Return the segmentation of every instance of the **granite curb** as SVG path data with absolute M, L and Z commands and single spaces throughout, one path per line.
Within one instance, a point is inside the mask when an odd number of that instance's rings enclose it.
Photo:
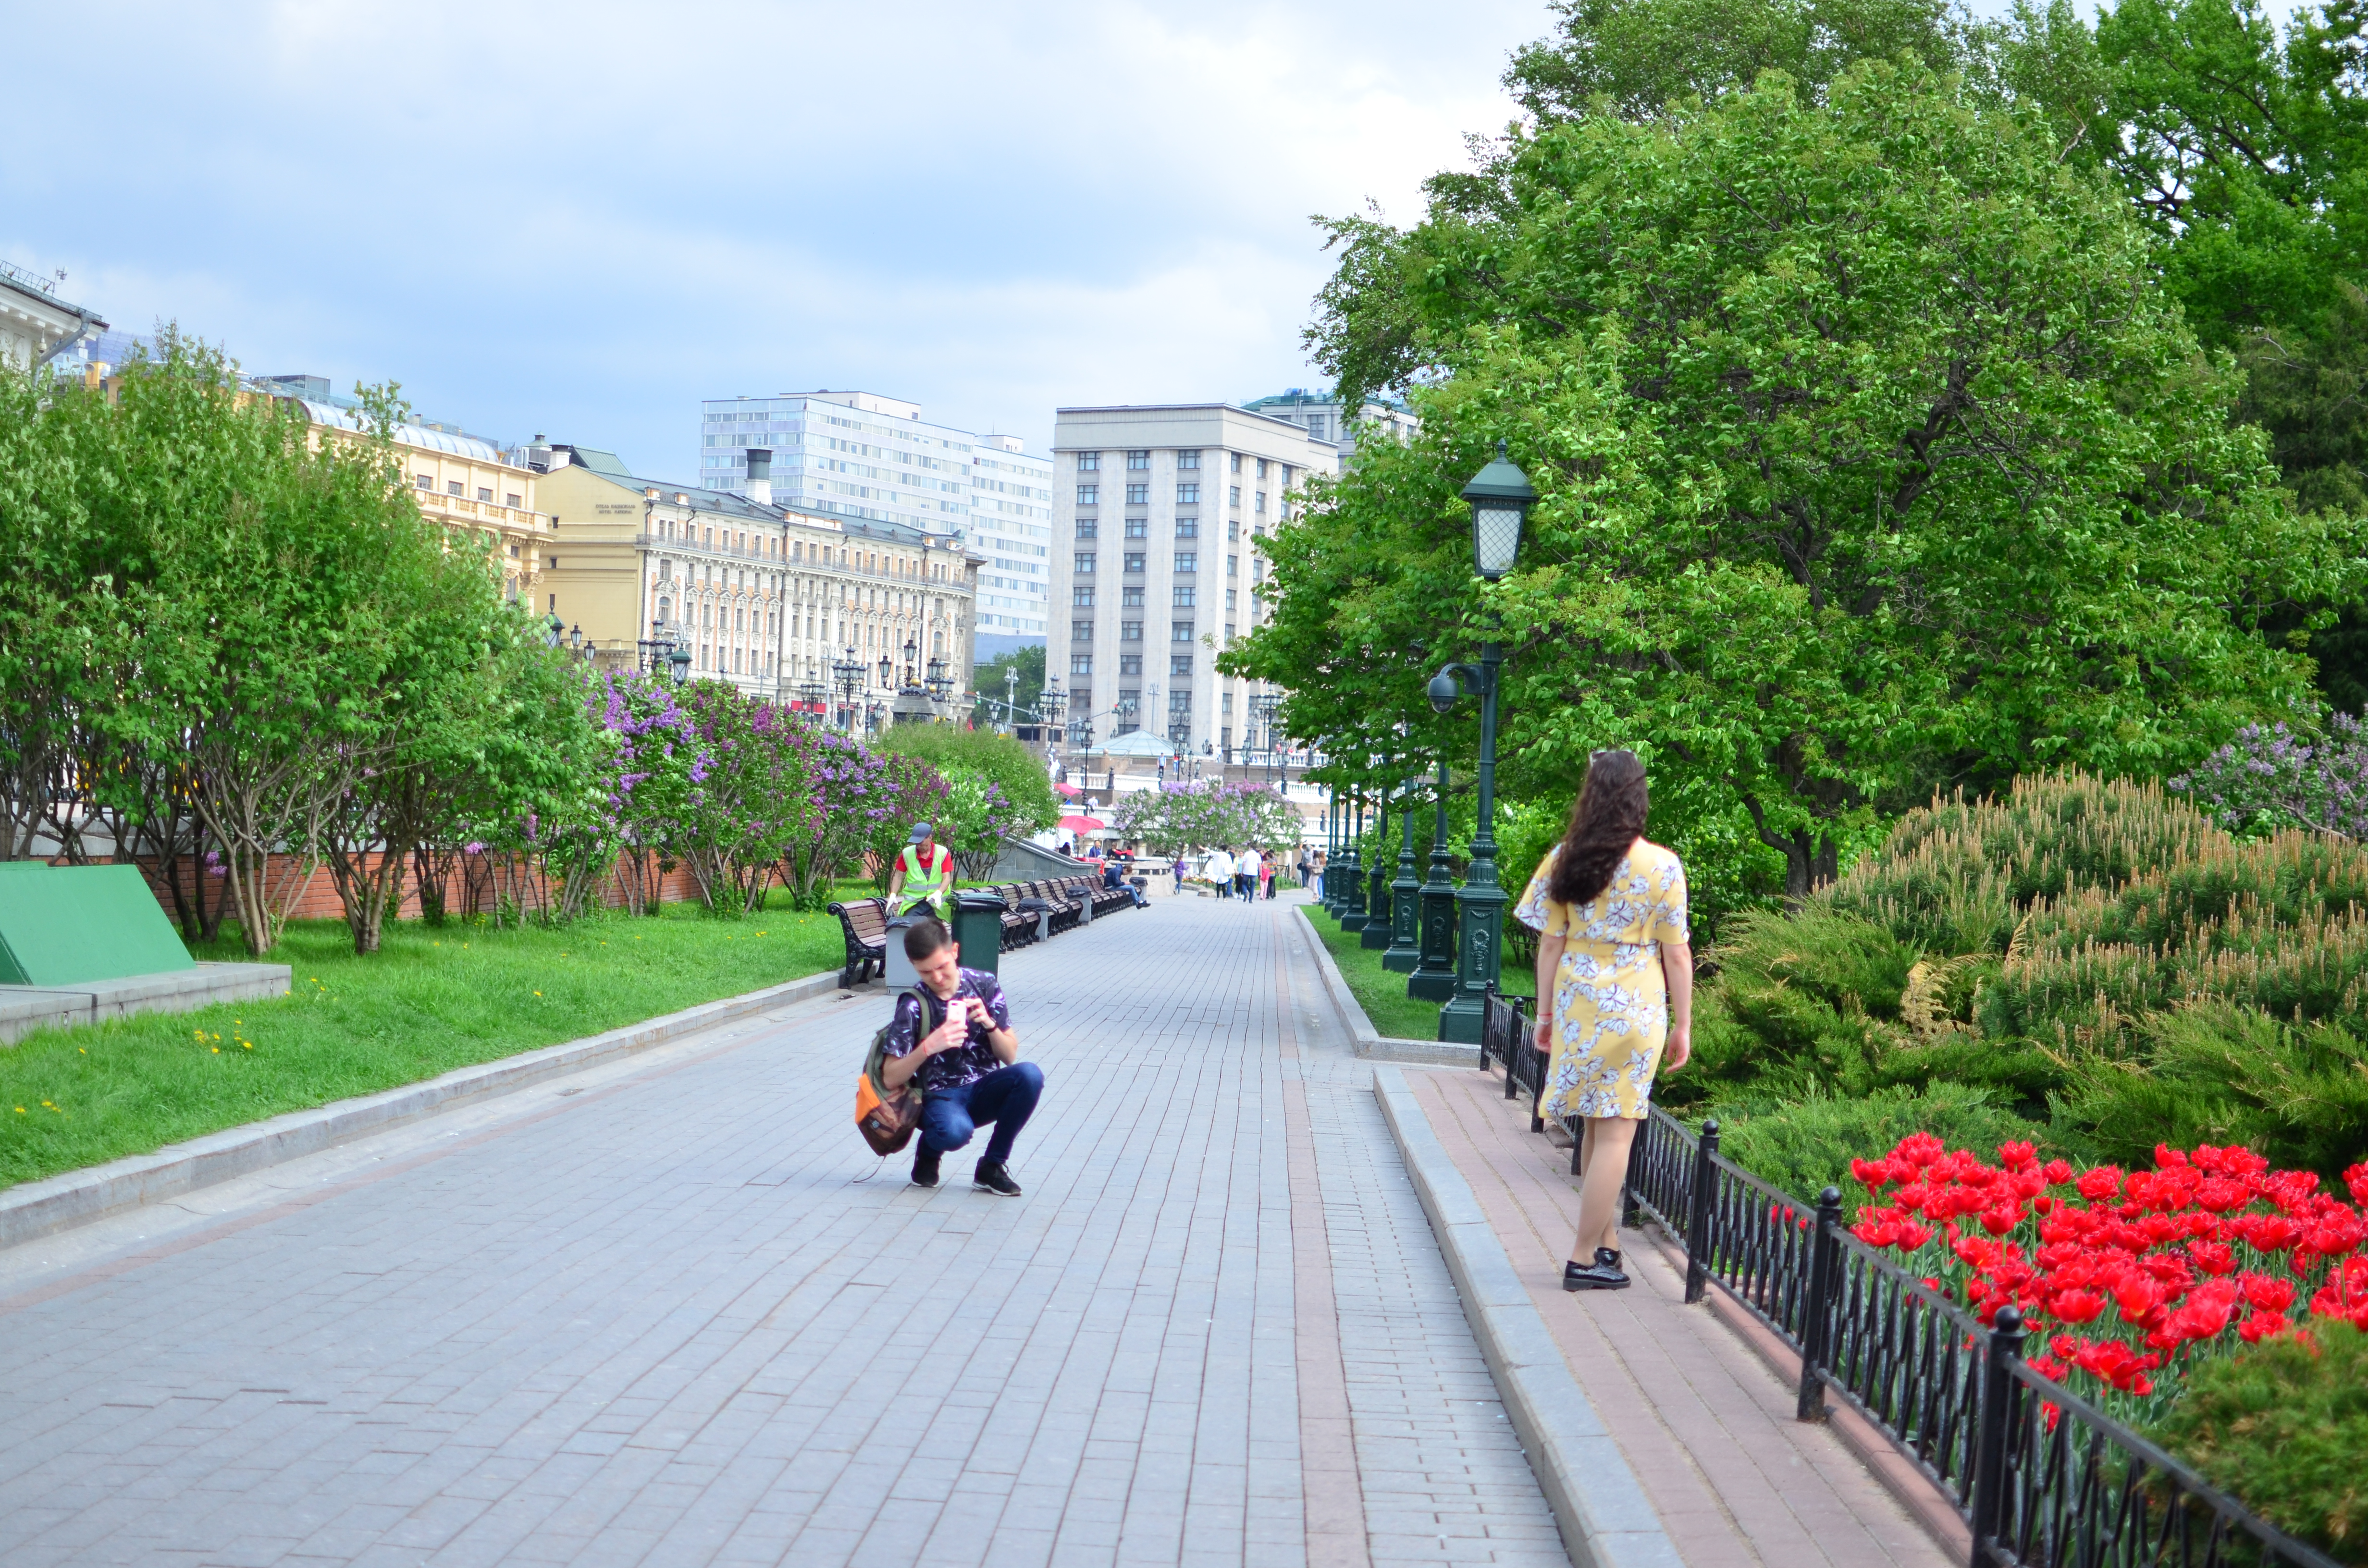
M 1477 1065 L 1478 1047 L 1380 1036 L 1341 974 L 1309 912 L 1311 903 L 1300 903 L 1294 911 L 1308 928 L 1312 949 L 1327 994 L 1349 1027 L 1355 1055 L 1361 1059 L 1400 1062 L 1421 1065 L 1472 1067 Z
M 0 1248 L 9 1247 L 99 1219 L 123 1210 L 196 1190 L 429 1116 L 625 1057 L 711 1028 L 821 996 L 837 989 L 841 973 L 834 970 L 580 1039 L 449 1072 L 435 1078 L 229 1129 L 154 1151 L 0 1190 Z
M 1682 1561 L 1613 1438 L 1596 1415 L 1473 1192 L 1438 1139 L 1397 1067 L 1376 1065 L 1373 1088 L 1458 1290 L 1465 1313 L 1576 1568 L 1681 1568 Z

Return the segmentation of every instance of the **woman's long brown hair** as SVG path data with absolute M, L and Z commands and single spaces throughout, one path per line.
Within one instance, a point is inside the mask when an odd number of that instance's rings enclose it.
M 1649 806 L 1646 775 L 1640 759 L 1625 749 L 1595 753 L 1573 812 L 1550 880 L 1549 895 L 1556 901 L 1574 906 L 1588 903 L 1603 892 L 1619 862 L 1645 828 Z

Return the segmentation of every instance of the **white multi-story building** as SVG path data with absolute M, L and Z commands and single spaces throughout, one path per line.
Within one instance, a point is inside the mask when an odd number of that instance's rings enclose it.
M 1214 657 L 1259 621 L 1266 566 L 1258 541 L 1292 514 L 1294 489 L 1312 472 L 1337 472 L 1337 450 L 1300 425 L 1221 403 L 1064 408 L 1056 414 L 1053 586 L 1056 613 L 1065 619 L 1053 637 L 1047 672 L 1068 683 L 1070 715 L 1092 720 L 1097 739 L 1144 729 L 1193 754 L 1225 754 L 1244 741 L 1251 684 L 1217 676 Z
M 1026 454 L 1017 437 L 979 434 L 923 421 L 918 404 L 867 392 L 825 391 L 801 394 L 708 400 L 702 403 L 700 481 L 712 489 L 746 494 L 748 449 L 770 449 L 772 494 L 781 504 L 953 538 L 986 560 L 979 582 L 975 656 L 980 659 L 1046 638 L 1051 540 L 1051 461 Z
M 966 540 L 973 554 L 984 558 L 977 596 L 977 657 L 981 663 L 1024 646 L 1044 644 L 1048 633 L 1052 569 L 1053 461 L 1026 452 L 1019 437 L 985 433 L 974 437 L 971 518 Z

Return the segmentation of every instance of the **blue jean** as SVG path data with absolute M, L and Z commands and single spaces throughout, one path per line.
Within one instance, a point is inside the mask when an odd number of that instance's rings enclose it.
M 927 1093 L 921 1110 L 919 1130 L 924 1148 L 936 1154 L 967 1145 L 979 1123 L 993 1123 L 996 1130 L 983 1155 L 983 1163 L 1000 1165 L 1008 1160 L 1016 1139 L 1035 1109 L 1042 1088 L 1042 1074 L 1033 1063 L 1024 1062 L 998 1068 L 971 1084 L 950 1089 L 931 1089 Z

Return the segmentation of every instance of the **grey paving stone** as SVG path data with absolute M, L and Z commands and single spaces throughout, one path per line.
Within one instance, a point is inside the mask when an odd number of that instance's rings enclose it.
M 0 1554 L 8 1564 L 242 1561 L 331 1564 L 526 1562 L 1013 1565 L 1144 1563 L 1304 1568 L 1290 1093 L 1304 1096 L 1331 1262 L 1337 1340 L 1375 1562 L 1549 1564 L 1562 1554 L 1368 1089 L 1280 907 L 1174 900 L 1004 958 L 1025 1050 L 1049 1085 L 1016 1163 L 1029 1196 L 1011 1203 L 968 1191 L 969 1153 L 949 1156 L 947 1187 L 924 1194 L 864 1153 L 847 1124 L 847 1080 L 883 1003 L 821 1003 L 726 1048 L 640 1069 L 571 1104 L 555 1097 L 438 1153 L 229 1223 L 37 1301 L 0 1301 L 0 1332 L 20 1373 L 0 1389 Z

